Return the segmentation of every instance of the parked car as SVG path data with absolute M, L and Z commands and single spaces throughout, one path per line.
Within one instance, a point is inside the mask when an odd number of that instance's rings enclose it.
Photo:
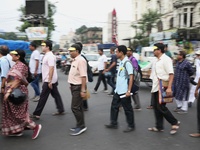
M 99 64 L 98 60 L 100 56 L 98 55 L 100 54 L 84 54 L 84 55 L 88 61 L 89 65 L 93 68 L 92 69 L 93 74 L 98 74 L 99 73 L 98 70 L 98 62 Z

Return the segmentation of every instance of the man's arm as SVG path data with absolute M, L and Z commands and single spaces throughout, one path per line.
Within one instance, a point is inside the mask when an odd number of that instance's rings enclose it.
M 34 75 L 36 76 L 38 71 L 39 64 L 39 60 L 36 59 L 36 61 L 35 59 L 36 63 Z
M 174 74 L 169 74 L 169 80 L 168 87 L 166 91 L 167 96 L 168 95 L 172 95 L 172 85 L 174 77 Z
M 195 90 L 195 97 L 199 96 L 198 95 L 198 91 L 200 87 L 200 79 L 199 77 L 198 83 Z
M 116 66 L 116 62 L 112 62 L 112 63 L 107 70 L 106 68 L 105 71 L 106 72 L 107 72 L 112 68 L 115 66 Z
M 50 66 L 49 69 L 49 75 L 48 84 L 50 89 L 52 89 L 52 81 L 54 70 L 54 66 Z
M 81 87 L 81 97 L 85 97 L 86 91 L 86 77 L 84 76 L 82 77 L 81 78 L 82 82 Z

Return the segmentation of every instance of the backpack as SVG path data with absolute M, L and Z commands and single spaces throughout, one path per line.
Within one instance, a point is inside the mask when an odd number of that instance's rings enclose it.
M 91 68 L 86 57 L 84 55 L 80 55 L 86 60 L 87 66 L 87 72 L 88 80 L 89 82 L 93 82 L 93 73 Z
M 134 78 L 131 90 L 131 92 L 133 95 L 137 94 L 137 93 L 139 89 L 140 75 L 139 71 L 138 71 L 133 67 L 133 70 Z M 129 60 L 128 60 L 126 61 L 125 62 L 123 66 L 126 70 L 126 73 L 127 79 L 128 77 L 128 72 L 126 68 L 126 64 L 127 62 L 131 63 L 132 67 L 133 65 L 131 61 Z M 129 79 L 128 79 L 128 83 L 129 83 Z
M 140 75 L 140 80 L 142 78 L 142 71 L 141 71 L 141 68 L 140 65 L 138 64 L 138 61 L 135 58 L 136 61 L 138 66 L 138 70 L 137 70 Z M 132 60 L 134 57 L 132 57 L 130 61 L 131 61 L 131 63 L 132 63 Z M 133 65 L 133 64 L 132 64 Z M 134 67 L 134 66 L 133 66 Z

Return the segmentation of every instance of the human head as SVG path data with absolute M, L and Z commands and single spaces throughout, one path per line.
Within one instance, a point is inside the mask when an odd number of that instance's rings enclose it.
M 21 61 L 22 63 L 26 64 L 25 58 L 26 54 L 24 51 L 25 50 L 21 50 L 20 49 L 12 51 L 9 53 L 12 55 L 12 59 L 14 62 Z
M 43 41 L 41 45 L 42 47 L 42 51 L 46 53 L 47 52 L 52 50 L 52 41 L 48 40 L 44 41 Z
M 7 46 L 6 45 L 2 45 L 1 47 L 0 45 L 0 55 L 5 56 L 9 53 L 9 50 Z
M 113 45 L 110 49 L 110 54 L 114 54 L 115 52 L 116 47 L 114 46 Z
M 133 49 L 129 47 L 127 47 L 127 55 L 126 53 L 127 57 L 129 57 L 133 55 Z
M 126 55 L 127 51 L 127 47 L 124 45 L 119 45 L 116 49 L 116 54 L 117 58 L 118 58 L 122 60 Z
M 164 44 L 160 43 L 156 43 L 155 45 L 154 43 L 153 52 L 154 50 L 154 54 L 157 58 L 158 57 L 161 55 L 165 52 L 164 49 Z
M 81 47 L 77 44 L 75 44 L 71 45 L 71 47 L 67 50 L 70 52 L 70 56 L 73 58 L 74 58 L 79 55 L 81 51 Z
M 197 58 L 200 59 L 200 50 L 199 50 L 195 52 Z
M 179 51 L 179 55 L 178 53 L 177 58 L 179 60 L 182 60 L 186 58 L 186 52 L 184 51 Z
M 32 51 L 34 51 L 37 47 L 36 43 L 33 41 L 32 41 L 29 46 L 29 49 Z
M 83 46 L 81 42 L 77 42 L 74 44 L 78 44 L 80 47 L 82 51 Z
M 99 48 L 98 51 L 99 55 L 103 55 L 103 48 Z

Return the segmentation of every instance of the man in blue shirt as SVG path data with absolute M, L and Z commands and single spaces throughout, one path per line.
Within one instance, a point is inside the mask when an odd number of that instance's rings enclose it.
M 116 87 L 112 102 L 111 106 L 110 123 L 111 124 L 105 125 L 108 128 L 112 128 L 116 129 L 118 126 L 118 122 L 117 122 L 120 104 L 124 109 L 128 126 L 124 131 L 125 132 L 130 132 L 134 130 L 135 128 L 134 118 L 134 114 L 131 103 L 131 93 L 130 93 L 133 82 L 133 68 L 131 63 L 126 63 L 126 66 L 124 66 L 124 64 L 128 59 L 126 56 L 127 49 L 126 46 L 122 45 L 121 45 L 117 47 L 116 51 L 116 55 L 121 61 L 119 65 L 119 67 L 117 75 Z M 128 78 L 127 76 L 128 73 Z M 129 78 L 129 83 L 128 81 Z
M 5 87 L 6 80 L 7 74 L 10 68 L 9 60 L 8 60 L 6 56 L 9 52 L 9 50 L 7 46 L 3 45 L 4 46 L 0 46 L 0 88 L 1 86 L 0 95 L 0 126 L 1 124 L 2 106 L 3 99 Z M 1 125 L 0 127 L 1 129 Z

